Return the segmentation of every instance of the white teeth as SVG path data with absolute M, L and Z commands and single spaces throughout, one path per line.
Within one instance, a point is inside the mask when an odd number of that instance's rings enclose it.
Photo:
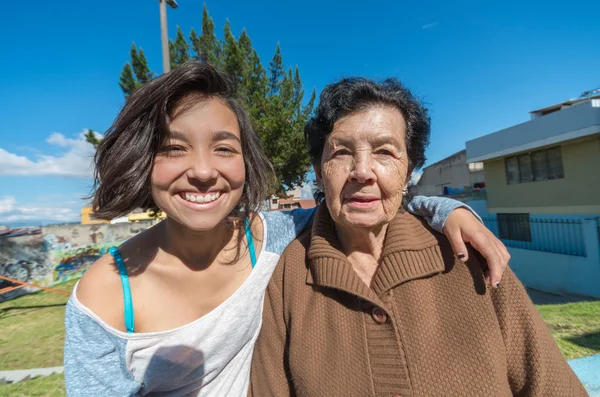
M 196 196 L 192 194 L 188 193 L 185 193 L 185 199 L 188 201 L 198 203 L 208 203 L 214 201 L 220 197 L 220 192 L 217 192 L 213 194 L 208 194 L 203 196 L 201 195 Z

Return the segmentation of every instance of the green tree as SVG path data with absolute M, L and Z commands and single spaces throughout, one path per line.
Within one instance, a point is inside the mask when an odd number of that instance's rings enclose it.
M 192 57 L 201 61 L 209 63 L 227 72 L 237 84 L 237 98 L 250 115 L 254 129 L 261 139 L 264 150 L 273 163 L 276 174 L 276 179 L 269 193 L 284 196 L 286 192 L 304 183 L 310 167 L 310 162 L 303 135 L 304 126 L 313 109 L 316 93 L 314 89 L 307 103 L 305 100 L 305 93 L 299 67 L 288 68 L 284 66 L 280 42 L 266 70 L 245 29 L 242 30 L 237 41 L 232 31 L 229 21 L 225 23 L 222 42 L 218 40 L 214 30 L 215 26 L 205 4 L 202 16 L 202 26 L 200 36 L 192 29 L 190 35 L 189 44 L 178 26 L 176 38 L 170 42 L 171 65 L 173 69 Z M 149 80 L 153 75 L 149 69 L 142 50 L 132 47 L 131 55 L 132 61 L 124 66 L 119 83 L 126 97 L 145 81 Z
M 148 66 L 147 61 L 142 48 L 140 48 L 138 52 L 134 42 L 130 51 L 131 60 L 132 60 L 131 64 L 137 81 L 141 84 L 145 83 L 153 78 L 154 76 L 152 72 Z
M 85 135 L 85 137 L 86 141 L 94 146 L 94 148 L 97 148 L 101 141 L 101 139 L 98 139 L 96 134 L 93 130 L 89 129 Z
M 245 73 L 245 68 L 243 55 L 234 36 L 231 31 L 229 20 L 227 20 L 224 29 L 223 56 L 223 70 L 229 75 L 236 85 L 236 87 L 240 85 L 242 78 Z
M 175 40 L 169 42 L 170 64 L 172 70 L 190 59 L 189 49 L 189 45 L 180 27 L 178 26 Z
M 119 81 L 119 85 L 124 93 L 125 97 L 127 97 L 133 93 L 137 87 L 137 82 L 134 76 L 132 68 L 130 64 L 126 63 L 123 68 L 121 74 Z
M 206 4 L 204 4 L 202 19 L 202 26 L 201 35 L 197 36 L 196 32 L 192 29 L 190 36 L 192 47 L 196 54 L 197 59 L 210 64 L 217 67 L 221 67 L 221 48 L 214 31 L 215 27 L 213 19 L 209 15 Z
M 270 75 L 269 82 L 270 91 L 272 95 L 276 95 L 279 90 L 281 80 L 284 75 L 283 59 L 282 59 L 280 43 L 278 43 L 275 53 L 269 64 Z

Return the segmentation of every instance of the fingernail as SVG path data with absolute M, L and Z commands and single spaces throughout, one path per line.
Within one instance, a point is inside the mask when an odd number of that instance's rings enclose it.
M 500 284 L 500 282 L 496 282 L 495 284 L 495 288 L 499 288 Z
M 466 255 L 463 253 L 458 253 L 457 255 L 458 259 L 462 260 L 464 259 Z

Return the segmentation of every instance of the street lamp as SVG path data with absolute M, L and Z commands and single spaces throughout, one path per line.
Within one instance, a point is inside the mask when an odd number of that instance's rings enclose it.
M 170 70 L 170 64 L 169 45 L 168 40 L 167 19 L 167 15 L 166 6 L 168 5 L 175 10 L 178 6 L 176 0 L 159 0 L 160 4 L 160 11 L 161 33 L 162 49 L 163 71 L 164 73 L 168 73 Z

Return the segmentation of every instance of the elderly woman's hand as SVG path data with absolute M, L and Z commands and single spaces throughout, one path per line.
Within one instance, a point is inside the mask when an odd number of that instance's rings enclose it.
M 444 226 L 444 232 L 451 244 L 454 252 L 458 259 L 464 262 L 468 260 L 468 252 L 465 244 L 470 243 L 474 249 L 481 253 L 488 263 L 489 270 L 485 272 L 485 277 L 486 283 L 494 287 L 498 287 L 502 276 L 508 265 L 510 259 L 510 255 L 504 244 L 475 217 L 469 210 L 462 208 L 456 208 L 448 217 Z

